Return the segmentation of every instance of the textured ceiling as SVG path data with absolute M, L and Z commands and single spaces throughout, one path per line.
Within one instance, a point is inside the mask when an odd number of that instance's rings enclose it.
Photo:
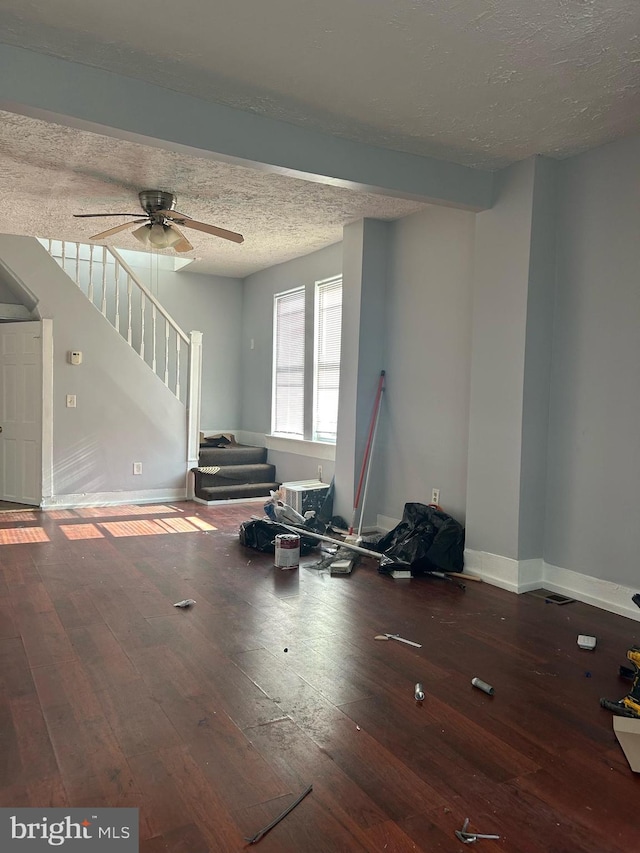
M 0 0 L 0 32 L 2 41 L 146 80 L 207 99 L 369 143 L 486 168 L 498 168 L 536 153 L 561 158 L 640 130 L 640 3 L 636 0 L 322 0 L 235 0 L 231 2 L 140 0 Z
M 640 130 L 640 4 L 637 0 L 322 0 L 236 0 L 224 3 L 201 0 L 108 0 L 0 0 L 0 41 L 147 81 L 173 90 L 361 142 L 492 170 L 537 153 L 562 158 Z M 7 113 L 0 113 L 0 179 L 3 191 L 0 232 L 81 240 L 123 219 L 73 220 L 72 213 L 136 209 L 139 189 L 167 189 L 178 195 L 178 209 L 199 220 L 244 233 L 246 242 L 241 246 L 189 231 L 196 271 L 238 276 L 297 257 L 341 239 L 343 225 L 366 216 L 392 220 L 421 208 L 417 203 L 330 186 L 127 142 Z M 121 248 L 139 247 L 128 233 L 111 239 Z
M 417 202 L 334 187 L 211 160 L 192 157 L 0 111 L 0 184 L 4 196 L 0 210 L 0 232 L 84 242 L 93 234 L 125 222 L 127 218 L 73 219 L 73 213 L 140 212 L 137 194 L 140 189 L 166 189 L 177 194 L 177 209 L 195 219 L 243 233 L 245 241 L 241 246 L 191 230 L 186 233 L 195 250 L 183 256 L 198 259 L 188 267 L 189 271 L 240 277 L 342 240 L 342 226 L 365 217 L 393 220 L 425 207 Z M 127 230 L 107 240 L 107 245 L 136 250 L 142 247 Z

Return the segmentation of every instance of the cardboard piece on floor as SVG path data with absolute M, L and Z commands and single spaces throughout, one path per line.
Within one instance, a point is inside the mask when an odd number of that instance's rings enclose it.
M 640 719 L 617 716 L 613 716 L 613 730 L 633 772 L 640 773 Z

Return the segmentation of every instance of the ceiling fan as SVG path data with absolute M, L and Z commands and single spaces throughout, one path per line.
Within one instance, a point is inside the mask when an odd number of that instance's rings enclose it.
M 154 248 L 170 248 L 179 253 L 190 251 L 194 248 L 176 225 L 196 230 L 241 244 L 245 240 L 241 234 L 197 221 L 175 210 L 176 197 L 173 193 L 157 190 L 145 190 L 138 193 L 141 208 L 145 213 L 118 213 L 74 214 L 74 218 L 87 218 L 117 216 L 126 216 L 135 217 L 134 221 L 116 226 L 89 237 L 90 240 L 101 240 L 127 229 L 145 223 L 132 232 L 133 236 L 144 245 Z

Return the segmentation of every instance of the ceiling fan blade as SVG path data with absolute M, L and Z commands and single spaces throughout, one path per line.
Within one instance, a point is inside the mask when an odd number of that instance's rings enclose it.
M 221 228 L 196 221 L 192 219 L 179 219 L 179 223 L 182 227 L 186 227 L 226 239 L 238 243 L 244 242 L 244 238 L 241 234 Z
M 88 238 L 90 240 L 101 240 L 122 231 L 126 229 L 132 228 L 139 223 L 135 222 L 131 222 L 119 225 L 112 228 L 99 233 Z
M 193 247 L 179 229 L 174 225 L 171 224 L 167 226 L 173 231 L 177 233 L 181 238 L 179 242 L 175 243 L 172 247 L 175 252 L 180 253 L 191 251 Z
M 123 216 L 128 216 L 140 218 L 142 217 L 142 214 L 136 213 L 137 214 L 129 213 L 98 213 L 96 214 L 73 214 L 74 218 L 93 218 L 100 217 Z

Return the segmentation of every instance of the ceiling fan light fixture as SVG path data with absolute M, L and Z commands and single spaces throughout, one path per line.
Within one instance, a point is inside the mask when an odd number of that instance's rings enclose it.
M 172 247 L 181 241 L 181 235 L 172 228 L 170 226 L 155 222 L 146 224 L 135 230 L 132 233 L 135 238 L 145 246 L 160 249 Z
M 146 224 L 131 232 L 134 237 L 144 246 L 149 246 L 149 234 L 151 226 L 150 224 Z
M 180 238 L 167 226 L 163 224 L 155 222 L 150 227 L 148 238 L 150 244 L 156 248 L 167 248 L 178 242 Z

